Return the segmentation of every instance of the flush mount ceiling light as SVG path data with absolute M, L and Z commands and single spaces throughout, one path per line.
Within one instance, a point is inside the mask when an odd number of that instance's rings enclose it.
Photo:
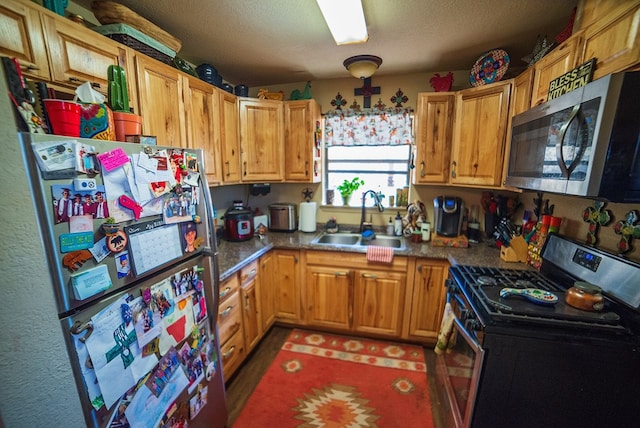
M 353 77 L 364 79 L 372 76 L 377 70 L 383 61 L 380 57 L 371 55 L 357 55 L 344 60 L 343 64 Z
M 368 36 L 361 0 L 316 0 L 319 7 L 337 45 L 363 43 L 367 42 Z

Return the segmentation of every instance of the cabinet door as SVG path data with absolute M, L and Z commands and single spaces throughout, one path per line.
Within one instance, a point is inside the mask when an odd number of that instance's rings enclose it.
M 107 70 L 110 65 L 119 65 L 127 70 L 126 47 L 103 36 L 70 20 L 50 16 L 42 14 L 42 19 L 51 70 L 51 81 L 72 88 L 74 88 L 90 80 L 94 89 L 107 96 L 108 89 Z M 131 79 L 130 72 L 126 76 Z
M 456 117 L 451 162 L 450 183 L 454 184 L 486 186 L 499 186 L 501 182 L 503 162 L 503 153 L 509 117 L 509 100 L 511 88 L 511 81 L 492 84 L 458 92 L 456 100 Z
M 233 335 L 240 331 L 240 335 L 243 336 L 242 329 L 242 319 L 243 321 L 240 293 L 236 292 L 219 304 L 218 315 L 218 330 L 221 343 L 224 343 Z
M 286 181 L 309 182 L 319 182 L 321 178 L 318 166 L 314 162 L 320 162 L 319 138 L 316 142 L 316 131 L 320 118 L 320 108 L 315 100 L 301 100 L 299 101 L 288 101 L 284 103 L 285 139 L 285 172 L 284 177 Z
M 27 4 L 11 0 L 4 0 L 0 7 L 0 55 L 18 59 L 23 73 L 27 77 L 31 77 L 37 80 L 50 80 L 49 66 L 40 19 L 39 12 Z
M 531 108 L 531 100 L 534 72 L 534 68 L 530 67 L 515 78 L 513 84 L 513 90 L 511 98 L 512 112 L 512 116 L 525 112 Z
M 355 278 L 353 306 L 354 314 L 353 327 L 354 331 L 399 337 L 401 332 L 402 318 L 402 309 L 404 298 L 404 291 L 406 287 L 406 274 L 371 270 L 357 271 Z
M 205 173 L 209 184 L 221 183 L 220 168 L 220 148 L 218 112 L 219 104 L 219 97 L 217 91 L 212 85 L 195 78 L 184 78 L 184 95 L 187 129 L 187 146 L 191 148 L 199 148 L 204 150 Z
M 284 166 L 283 103 L 278 101 L 241 99 L 239 103 L 240 117 L 241 177 L 241 181 L 281 181 L 284 175 L 283 170 Z
M 582 39 L 582 50 L 580 63 L 585 62 L 592 58 L 597 58 L 593 79 L 599 78 L 611 73 L 624 70 L 640 62 L 640 3 L 620 14 L 620 9 L 616 9 L 617 15 L 614 13 L 592 25 L 584 31 Z M 613 19 L 608 19 L 613 16 Z
M 579 35 L 574 35 L 558 46 L 535 64 L 533 90 L 531 100 L 531 108 L 547 101 L 549 86 L 551 81 L 574 68 L 577 64 L 577 48 L 579 40 Z
M 425 339 L 435 342 L 437 338 L 445 303 L 445 281 L 447 277 L 449 264 L 443 260 L 430 260 L 418 259 L 416 263 L 416 270 L 414 280 L 410 311 L 410 316 L 408 324 L 408 336 L 412 338 Z
M 260 283 L 261 320 L 262 331 L 265 332 L 272 326 L 275 321 L 276 309 L 276 292 L 275 271 L 275 263 L 273 253 L 269 252 L 260 258 L 259 264 L 260 266 L 260 275 L 259 279 Z
M 352 281 L 353 273 L 347 268 L 339 267 L 333 268 L 308 265 L 306 269 L 306 290 L 307 321 L 310 326 L 326 327 L 348 331 L 351 325 L 352 315 Z
M 238 131 L 239 126 L 238 121 L 238 102 L 236 96 L 225 91 L 219 91 L 220 109 L 220 131 L 222 170 L 222 179 L 225 184 L 240 182 L 240 174 L 239 170 L 240 160 L 239 138 Z
M 138 54 L 135 59 L 138 87 L 140 106 L 140 114 L 143 118 L 142 125 L 144 134 L 157 136 L 157 145 L 163 145 L 177 147 L 183 147 L 186 143 L 186 131 L 183 96 L 183 77 L 178 70 L 153 59 Z
M 299 251 L 291 250 L 276 250 L 274 255 L 276 259 L 276 282 L 277 286 L 276 295 L 276 319 L 279 321 L 299 324 L 302 320 L 300 306 L 300 290 L 301 282 L 300 261 Z
M 221 354 L 222 368 L 225 382 L 229 380 L 230 378 L 236 371 L 245 358 L 247 353 L 245 348 L 244 339 L 242 332 L 238 332 L 231 337 L 231 338 L 221 345 Z
M 254 277 L 241 286 L 241 295 L 243 311 L 243 326 L 246 349 L 249 353 L 255 346 L 261 337 L 261 330 L 259 301 L 256 277 Z
M 416 112 L 416 154 L 414 184 L 447 183 L 449 176 L 449 161 L 452 137 L 455 100 L 455 93 L 419 93 Z

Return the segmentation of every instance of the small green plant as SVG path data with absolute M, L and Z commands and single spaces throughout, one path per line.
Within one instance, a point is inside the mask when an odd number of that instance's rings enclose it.
M 116 222 L 114 217 L 107 217 L 104 221 L 104 223 L 109 224 L 115 224 Z
M 358 177 L 354 177 L 351 181 L 345 179 L 342 184 L 337 186 L 337 190 L 340 192 L 343 199 L 346 203 L 350 197 L 360 186 L 364 185 L 364 181 Z

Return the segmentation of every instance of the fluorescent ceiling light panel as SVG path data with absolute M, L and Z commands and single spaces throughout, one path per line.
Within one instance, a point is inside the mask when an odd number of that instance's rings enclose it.
M 362 7 L 361 0 L 316 0 L 327 24 L 337 45 L 348 44 L 365 43 L 368 39 L 368 35 Z

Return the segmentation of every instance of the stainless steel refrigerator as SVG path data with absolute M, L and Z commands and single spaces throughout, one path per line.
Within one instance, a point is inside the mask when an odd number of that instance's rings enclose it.
M 201 150 L 23 133 L 19 136 L 32 199 L 52 281 L 57 309 L 87 426 L 104 427 L 204 427 L 224 427 L 227 414 L 216 324 L 218 301 L 218 256 L 212 215 L 213 210 L 203 164 L 204 157 Z

